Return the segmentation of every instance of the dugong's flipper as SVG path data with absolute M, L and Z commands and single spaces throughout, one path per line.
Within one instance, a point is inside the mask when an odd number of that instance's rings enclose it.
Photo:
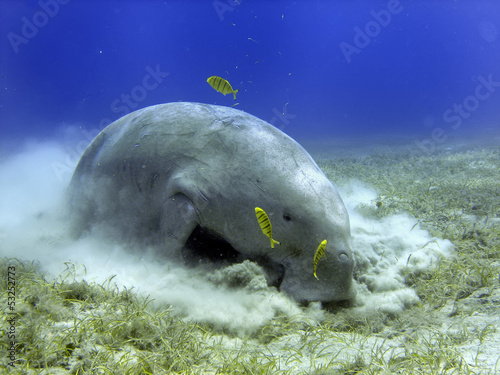
M 184 245 L 195 228 L 198 223 L 198 215 L 195 207 L 192 201 L 184 194 L 178 193 L 171 197 L 164 203 L 161 216 L 160 226 L 163 250 L 176 260 L 182 262 L 182 250 Z

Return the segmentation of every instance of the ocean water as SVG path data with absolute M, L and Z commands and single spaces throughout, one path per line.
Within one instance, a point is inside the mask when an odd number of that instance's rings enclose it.
M 59 1 L 22 2 L 6 0 L 0 4 L 2 17 L 1 62 L 1 122 L 3 138 L 45 137 L 68 125 L 77 125 L 87 130 L 99 128 L 133 110 L 155 104 L 176 101 L 190 101 L 231 106 L 234 102 L 231 95 L 221 96 L 205 82 L 210 75 L 222 76 L 238 89 L 238 108 L 274 124 L 293 137 L 316 138 L 347 136 L 412 137 L 416 139 L 448 138 L 462 133 L 498 136 L 499 29 L 498 22 L 499 6 L 496 1 L 357 1 L 353 3 L 342 1 L 146 1 Z
M 11 295 L 2 287 L 1 367 L 12 372 L 19 370 L 46 373 L 96 373 L 101 365 L 115 372 L 146 373 L 324 373 L 412 371 L 416 373 L 500 373 L 498 348 L 500 247 L 498 226 L 500 219 L 500 2 L 492 0 L 457 1 L 251 1 L 247 0 L 163 1 L 3 0 L 0 4 L 0 252 L 2 277 L 9 278 L 8 266 L 18 269 L 14 309 L 8 310 Z M 232 106 L 266 121 L 301 143 L 337 188 L 348 210 L 355 261 L 354 282 L 357 295 L 351 303 L 331 306 L 315 302 L 303 305 L 266 283 L 263 268 L 249 261 L 216 269 L 185 267 L 154 256 L 154 250 L 128 243 L 98 228 L 77 239 L 69 235 L 65 214 L 65 192 L 81 154 L 99 132 L 123 115 L 152 105 L 179 101 Z M 147 322 L 132 333 L 99 333 L 92 319 L 113 319 L 115 310 L 97 297 L 57 297 L 87 286 L 105 285 L 152 299 L 147 311 L 127 316 L 126 324 L 134 325 L 138 316 Z M 164 349 L 177 333 L 187 331 L 193 357 Z M 206 81 L 211 75 L 225 78 L 237 92 L 236 100 L 213 89 Z M 155 314 L 158 310 L 174 320 L 167 335 Z M 147 345 L 152 335 L 144 326 L 156 327 L 159 337 Z M 27 270 L 30 263 L 38 265 L 33 276 Z M 117 299 L 116 307 L 129 302 Z

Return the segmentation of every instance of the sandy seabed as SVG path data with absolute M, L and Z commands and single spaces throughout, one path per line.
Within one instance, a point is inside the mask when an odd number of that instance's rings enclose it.
M 186 269 L 149 257 L 146 249 L 137 250 L 98 230 L 79 240 L 68 238 L 58 210 L 68 175 L 63 182 L 54 172 L 54 162 L 67 160 L 67 151 L 56 143 L 32 145 L 15 155 L 5 156 L 0 164 L 1 192 L 0 222 L 1 292 L 0 368 L 15 373 L 44 374 L 168 374 L 172 373 L 195 374 L 360 374 L 387 373 L 438 374 L 500 374 L 500 292 L 499 285 L 500 263 L 500 147 L 497 143 L 452 141 L 431 152 L 424 152 L 408 141 L 337 141 L 303 142 L 319 165 L 338 188 L 349 211 L 356 264 L 355 277 L 358 298 L 351 304 L 321 306 L 318 302 L 302 307 L 275 289 L 267 286 L 262 268 L 248 261 L 218 269 Z

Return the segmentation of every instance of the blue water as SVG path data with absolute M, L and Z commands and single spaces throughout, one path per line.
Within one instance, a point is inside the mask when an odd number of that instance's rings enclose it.
M 205 83 L 208 76 L 217 75 L 228 80 L 238 90 L 236 107 L 266 120 L 295 138 L 376 137 L 411 137 L 439 142 L 446 136 L 476 134 L 496 137 L 500 132 L 500 3 L 496 0 L 358 1 L 187 0 L 145 1 L 50 0 L 32 1 L 1 0 L 0 6 L 0 122 L 2 139 L 44 138 L 54 136 L 67 125 L 76 125 L 82 129 L 97 129 L 134 110 L 154 104 L 176 101 L 191 101 L 230 106 L 235 104 L 232 95 L 223 96 Z

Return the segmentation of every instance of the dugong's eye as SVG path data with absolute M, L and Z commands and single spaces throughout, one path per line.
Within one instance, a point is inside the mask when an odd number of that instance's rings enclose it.
M 284 213 L 283 215 L 283 219 L 286 221 L 291 221 L 291 217 L 288 213 Z

